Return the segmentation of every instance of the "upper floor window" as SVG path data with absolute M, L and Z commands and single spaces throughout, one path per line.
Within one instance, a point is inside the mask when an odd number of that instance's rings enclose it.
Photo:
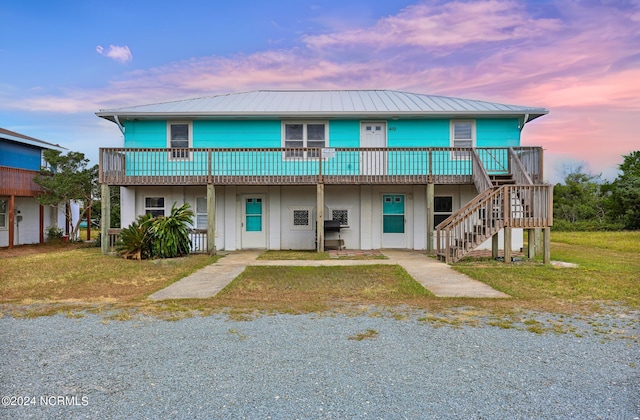
M 171 159 L 189 159 L 189 152 L 188 148 L 192 147 L 192 125 L 188 122 L 168 122 L 168 142 L 167 146 L 171 149 Z
M 457 121 L 451 121 L 451 147 L 456 148 L 471 148 L 475 147 L 475 121 L 471 120 L 461 120 Z M 471 159 L 471 154 L 467 151 L 453 151 L 453 157 L 459 159 Z
M 283 147 L 289 149 L 300 149 L 298 150 L 287 150 L 284 157 L 291 158 L 306 158 L 304 157 L 316 158 L 320 156 L 320 149 L 328 146 L 327 124 L 322 122 L 288 122 L 283 124 Z M 314 150 L 304 151 L 303 148 L 319 148 Z

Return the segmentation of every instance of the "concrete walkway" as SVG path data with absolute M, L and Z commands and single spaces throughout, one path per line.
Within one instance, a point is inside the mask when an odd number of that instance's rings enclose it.
M 215 263 L 207 266 L 176 282 L 166 288 L 159 291 L 149 296 L 150 299 L 158 300 L 175 299 L 200 298 L 208 298 L 213 296 L 225 287 L 236 277 L 241 274 L 249 263 L 254 261 L 264 251 L 258 250 L 248 250 L 246 251 L 238 251 L 232 252 L 220 259 Z
M 494 289 L 484 283 L 471 278 L 466 275 L 457 272 L 448 265 L 433 258 L 429 257 L 422 253 L 409 250 L 383 250 L 383 253 L 393 261 L 404 268 L 411 276 L 428 290 L 438 297 L 459 297 L 482 298 L 507 298 L 511 296 Z
M 197 298 L 208 298 L 213 296 L 221 290 L 243 271 L 249 265 L 274 266 L 348 266 L 381 264 L 402 266 L 413 278 L 438 297 L 500 298 L 505 298 L 509 296 L 467 276 L 454 271 L 450 266 L 431 258 L 420 252 L 408 250 L 383 250 L 382 253 L 389 259 L 351 260 L 332 259 L 328 260 L 255 260 L 264 251 L 254 250 L 234 251 L 212 264 L 149 296 L 153 300 Z

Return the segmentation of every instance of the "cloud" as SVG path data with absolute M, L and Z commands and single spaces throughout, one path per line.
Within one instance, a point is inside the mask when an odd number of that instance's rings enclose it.
M 522 6 L 516 1 L 494 1 L 454 2 L 442 4 L 420 4 L 408 6 L 396 15 L 382 18 L 372 27 L 335 33 L 307 36 L 303 38 L 309 47 L 316 50 L 326 50 L 338 48 L 346 48 L 350 49 L 365 48 L 386 49 L 406 46 L 427 48 L 433 50 L 463 46 L 485 42 L 512 41 L 538 35 L 545 31 L 559 29 L 562 25 L 561 20 L 545 18 L 534 19 L 527 16 Z
M 104 87 L 91 90 L 68 90 L 60 94 L 33 93 L 17 100 L 0 102 L 15 108 L 59 112 L 83 112 L 245 90 L 282 88 L 345 89 L 388 88 L 550 108 L 550 114 L 526 126 L 523 139 L 530 145 L 544 145 L 549 153 L 597 162 L 591 166 L 599 172 L 598 165 L 616 165 L 621 155 L 638 148 L 634 133 L 640 132 L 640 45 L 639 6 L 631 3 L 564 1 L 556 8 L 553 2 L 538 3 L 509 0 L 440 2 L 428 0 L 407 7 L 370 25 L 354 29 L 328 31 L 322 34 L 302 36 L 300 46 L 287 49 L 268 49 L 251 54 L 198 57 L 124 74 Z M 97 46 L 97 53 L 125 63 L 133 59 L 129 48 L 112 46 L 107 49 Z
M 110 45 L 107 51 L 99 44 L 96 48 L 97 52 L 102 55 L 123 63 L 129 62 L 133 59 L 132 54 L 128 46 L 118 46 Z

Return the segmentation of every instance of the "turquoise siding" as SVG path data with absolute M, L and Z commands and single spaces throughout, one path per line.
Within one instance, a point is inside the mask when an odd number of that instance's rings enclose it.
M 7 141 L 0 141 L 0 166 L 4 166 L 21 169 L 39 171 L 41 164 L 41 148 Z
M 220 121 L 205 121 L 195 120 L 192 125 L 193 148 L 282 148 L 282 122 L 278 120 Z M 374 163 L 370 157 L 368 164 L 364 154 L 358 151 L 337 152 L 335 157 L 322 161 L 323 173 L 329 175 L 358 175 L 362 173 L 383 173 L 388 175 L 429 174 L 429 153 L 416 151 L 389 152 L 384 158 L 377 157 Z M 282 152 L 217 152 L 212 163 L 213 175 L 261 175 L 265 170 L 278 175 L 311 175 L 317 173 L 319 164 L 318 159 L 285 159 Z M 387 120 L 387 147 L 450 147 L 450 119 L 435 119 L 431 120 Z M 208 152 L 191 152 L 187 159 L 171 159 L 170 153 L 132 153 L 127 156 L 128 174 L 134 176 L 149 175 L 204 175 L 208 173 Z M 517 119 L 477 119 L 476 124 L 476 147 L 518 147 L 520 140 L 520 132 Z M 126 121 L 125 148 L 165 148 L 167 144 L 167 121 Z M 354 149 L 360 146 L 360 120 L 336 120 L 329 122 L 329 148 L 349 147 Z M 450 151 L 432 152 L 432 174 L 471 174 L 471 160 L 455 158 Z M 497 171 L 506 166 L 506 155 L 481 155 L 482 159 L 499 166 L 493 169 Z
M 478 119 L 476 122 L 476 147 L 520 147 L 520 131 L 518 127 L 519 123 L 518 119 Z
M 259 148 L 282 147 L 282 136 L 281 121 L 193 121 L 193 147 L 211 148 Z M 451 143 L 450 136 L 450 120 L 408 120 L 388 121 L 388 138 L 387 143 L 389 147 L 449 147 Z M 517 119 L 477 119 L 476 124 L 476 147 L 518 147 L 520 143 L 520 132 Z M 125 147 L 146 148 L 167 147 L 167 121 L 125 121 Z M 329 122 L 329 147 L 360 147 L 360 120 L 337 120 Z
M 360 146 L 360 121 L 352 120 L 340 120 L 336 121 L 330 121 L 329 126 L 329 147 L 351 147 L 356 148 Z
M 281 121 L 194 121 L 193 126 L 193 147 L 200 148 L 278 148 L 282 147 L 281 133 Z
M 138 120 L 134 121 L 124 121 L 125 133 L 125 147 L 130 148 L 163 148 L 167 147 L 167 125 L 166 121 L 143 121 Z
M 393 121 L 388 121 L 388 138 L 387 143 L 389 147 L 450 147 L 450 125 L 449 120 L 401 120 Z

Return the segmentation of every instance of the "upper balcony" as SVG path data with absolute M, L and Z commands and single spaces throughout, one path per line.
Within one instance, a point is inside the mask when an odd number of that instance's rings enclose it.
M 152 148 L 101 148 L 99 158 L 100 162 L 100 183 L 124 186 L 149 185 L 281 185 L 346 184 L 472 184 L 485 174 L 523 174 L 531 184 L 543 183 L 542 164 L 543 150 L 538 147 L 519 147 L 515 148 L 265 148 L 192 148 L 188 149 Z
M 33 181 L 34 177 L 38 175 L 38 171 L 29 170 L 0 166 L 0 196 L 12 196 L 33 197 L 39 195 L 42 191 L 41 187 Z

